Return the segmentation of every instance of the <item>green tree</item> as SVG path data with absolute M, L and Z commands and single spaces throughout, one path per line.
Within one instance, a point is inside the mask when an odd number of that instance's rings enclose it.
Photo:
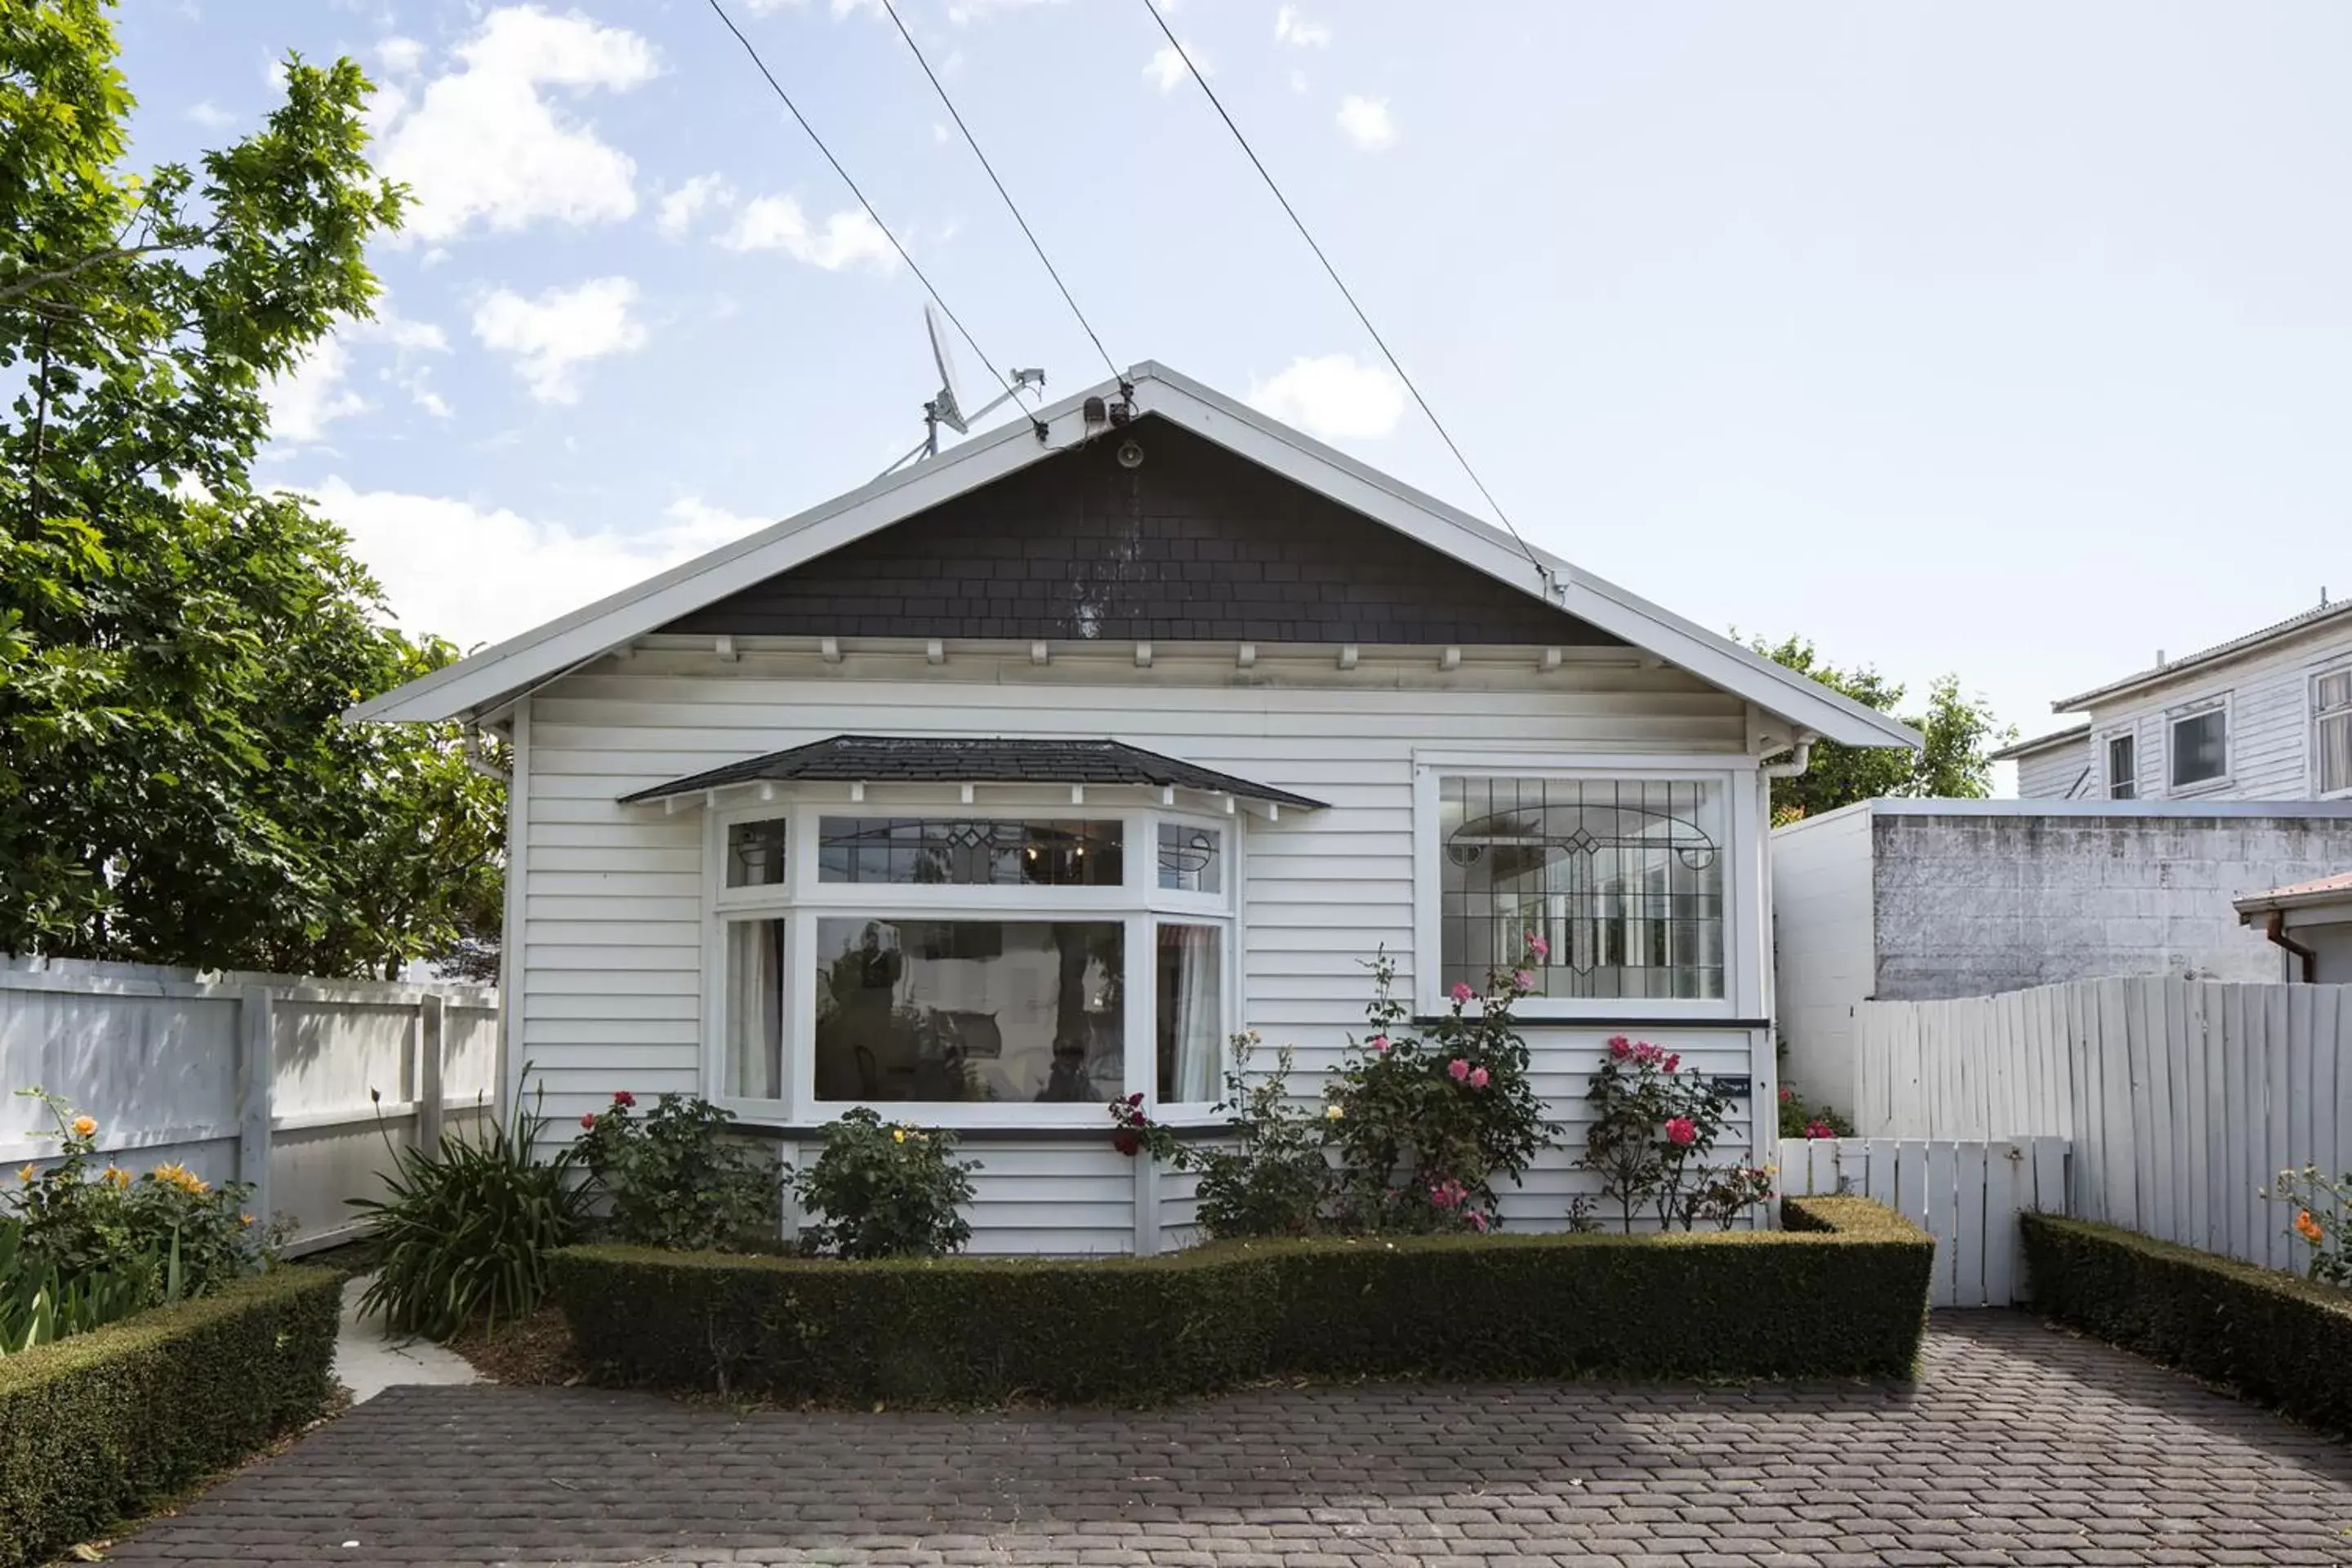
M 1926 712 L 1902 717 L 1923 736 L 1925 750 L 1916 753 L 1891 748 L 1857 748 L 1829 742 L 1815 742 L 1806 773 L 1773 783 L 1772 807 L 1775 823 L 1790 822 L 1882 795 L 1977 799 L 1990 794 L 1990 765 L 1986 754 L 2014 739 L 2015 730 L 1998 726 L 1989 704 L 1964 697 L 1956 676 L 1947 675 L 1931 683 Z M 1792 636 L 1775 645 L 1759 637 L 1749 645 L 1761 654 L 1869 707 L 1892 713 L 1903 700 L 1906 689 L 1866 666 L 1843 670 L 1822 661 L 1811 641 Z
M 501 802 L 497 784 L 470 768 L 456 731 L 341 726 L 342 708 L 455 658 L 446 641 L 412 642 L 388 628 L 380 594 L 338 530 L 294 497 L 256 489 L 249 468 L 267 434 L 266 386 L 342 320 L 370 314 L 377 286 L 363 259 L 368 238 L 398 225 L 402 195 L 370 170 L 360 114 L 371 86 L 349 59 L 322 68 L 289 58 L 283 103 L 242 142 L 142 177 L 122 168 L 131 98 L 101 0 L 39 0 L 0 7 L 0 951 L 348 974 L 383 973 L 445 948 L 498 902 Z

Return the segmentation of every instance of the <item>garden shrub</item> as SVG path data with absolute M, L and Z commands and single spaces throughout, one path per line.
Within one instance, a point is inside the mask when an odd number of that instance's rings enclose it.
M 2032 1300 L 2046 1317 L 2210 1381 L 2226 1384 L 2315 1425 L 2352 1436 L 2352 1292 L 2095 1222 L 2028 1213 L 2021 1219 Z
M 1779 1094 L 1779 1134 L 1783 1140 L 1847 1138 L 1856 1135 L 1852 1121 L 1825 1103 L 1815 1105 L 1806 1100 L 1793 1088 L 1782 1087 Z
M 0 1362 L 0 1568 L 35 1564 L 253 1452 L 275 1436 L 317 1416 L 326 1405 L 339 1312 L 341 1276 L 322 1268 L 275 1268 L 257 1277 L 230 1281 L 203 1298 L 174 1303 Z
M 69 1301 L 79 1303 L 66 1318 L 53 1318 L 58 1335 L 69 1333 L 93 1311 L 103 1318 L 211 1291 L 263 1266 L 267 1252 L 264 1235 L 246 1207 L 252 1186 L 230 1182 L 216 1188 L 180 1163 L 163 1163 L 138 1175 L 118 1163 L 97 1167 L 98 1122 L 37 1088 L 17 1092 L 42 1102 L 55 1124 L 60 1156 L 50 1165 L 25 1164 L 0 1214 L 18 1223 L 14 1291 L 26 1302 L 37 1290 L 32 1277 L 46 1278 L 52 1310 Z
M 1933 1241 L 1895 1215 L 1861 1198 L 1790 1200 L 1787 1230 L 1631 1236 L 1333 1237 L 1228 1243 L 1156 1258 L 898 1260 L 859 1264 L 586 1246 L 556 1255 L 555 1294 L 585 1363 L 618 1382 L 835 1403 L 956 1405 L 1028 1398 L 1061 1403 L 1143 1405 L 1268 1377 L 1451 1377 L 1906 1375 L 1924 1331 Z
M 635 1096 L 622 1090 L 604 1112 L 583 1115 L 578 1147 L 587 1168 L 610 1199 L 611 1232 L 623 1242 L 684 1249 L 773 1247 L 781 1230 L 782 1173 L 772 1152 L 730 1132 L 733 1115 L 699 1098 L 663 1093 L 642 1121 L 634 1118 Z
M 969 1175 L 977 1163 L 954 1160 L 956 1139 L 950 1131 L 884 1122 L 875 1111 L 861 1106 L 823 1129 L 824 1148 L 814 1164 L 791 1175 L 793 1190 L 805 1213 L 825 1216 L 802 1228 L 801 1249 L 813 1255 L 858 1259 L 940 1256 L 961 1249 L 971 1231 L 959 1210 L 973 1194 Z
M 368 1238 L 383 1248 L 375 1278 L 362 1298 L 362 1310 L 383 1315 L 392 1331 L 445 1341 L 478 1321 L 493 1327 L 535 1311 L 547 1289 L 547 1258 L 555 1249 L 579 1239 L 590 1194 L 575 1179 L 581 1161 L 576 1146 L 566 1146 L 542 1160 L 534 1152 L 547 1122 L 519 1101 L 508 1124 L 491 1123 L 478 1140 L 449 1131 L 432 1151 L 391 1145 L 392 1168 L 381 1173 L 387 1198 L 348 1200 L 369 1217 Z
M 1139 1093 L 1110 1103 L 1116 1149 L 1130 1157 L 1144 1153 L 1197 1173 L 1196 1224 L 1212 1239 L 1305 1236 L 1327 1229 L 1337 1176 L 1324 1151 L 1329 1119 L 1292 1100 L 1287 1083 L 1296 1059 L 1291 1047 L 1281 1047 L 1274 1072 L 1253 1079 L 1249 1066 L 1262 1042 L 1255 1030 L 1234 1037 L 1223 1098 L 1213 1109 L 1232 1118 L 1234 1148 L 1181 1145 L 1166 1127 L 1151 1119 Z
M 1660 1228 L 1694 1229 L 1702 1222 L 1727 1231 L 1745 1213 L 1771 1197 L 1774 1168 L 1709 1163 L 1734 1104 L 1698 1070 L 1682 1071 L 1680 1056 L 1654 1044 L 1620 1036 L 1611 1038 L 1586 1096 L 1593 1109 L 1587 1129 L 1586 1152 L 1578 1165 L 1601 1175 L 1601 1200 L 1616 1205 L 1621 1231 L 1631 1234 L 1638 1213 L 1654 1215 Z M 1593 1205 L 1587 1200 L 1578 1217 L 1586 1220 Z

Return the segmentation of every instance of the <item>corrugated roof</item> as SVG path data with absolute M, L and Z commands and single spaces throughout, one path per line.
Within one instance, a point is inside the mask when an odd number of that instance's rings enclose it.
M 2182 673 L 2255 648 L 2273 640 L 2296 635 L 2340 617 L 2352 616 L 2352 601 L 2340 601 L 2320 605 L 2259 630 L 2167 662 L 2094 689 L 2053 703 L 2053 712 L 2074 712 L 2094 702 L 2156 681 L 2173 679 Z
M 1056 784 L 1173 787 L 1318 810 L 1324 803 L 1110 740 L 891 737 L 842 735 L 696 773 L 621 797 L 623 804 L 635 804 L 747 783 L 807 781 L 855 783 Z
M 2242 914 L 2262 913 L 2272 910 L 2352 900 L 2352 870 L 2276 888 L 2262 893 L 2244 896 L 2233 901 L 2233 907 Z
M 2079 742 L 2088 738 L 2091 728 L 2089 721 L 2073 726 L 2021 742 L 1986 754 L 1989 761 L 2012 761 L 2064 744 Z

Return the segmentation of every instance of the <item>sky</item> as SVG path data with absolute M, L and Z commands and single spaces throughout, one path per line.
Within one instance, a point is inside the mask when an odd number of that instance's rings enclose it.
M 1181 0 L 1169 19 L 1516 527 L 1535 542 L 1706 626 L 1812 638 L 1832 663 L 1873 665 L 1915 689 L 1948 672 L 2029 735 L 2059 726 L 2050 701 L 2352 592 L 2352 206 L 2351 8 L 2338 4 L 1505 4 L 1498 0 Z M 588 0 L 577 8 L 445 0 L 134 0 L 119 13 L 139 162 L 191 157 L 257 124 L 286 51 L 367 67 L 378 167 L 412 187 L 409 223 L 370 257 L 387 290 L 376 320 L 342 329 L 282 386 L 263 479 L 308 493 L 350 531 L 404 625 L 473 644 L 500 638 L 869 479 L 917 441 L 934 387 L 918 284 L 703 0 Z M 1491 515 L 1135 0 L 898 0 L 905 19 L 1117 363 L 1160 360 L 1479 514 Z M 956 345 L 966 389 L 1013 365 L 1044 366 L 1055 398 L 1106 372 L 877 0 L 722 0 L 980 346 Z

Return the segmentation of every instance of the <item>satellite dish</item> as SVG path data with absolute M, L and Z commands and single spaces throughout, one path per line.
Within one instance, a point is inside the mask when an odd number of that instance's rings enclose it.
M 945 330 L 936 307 L 927 300 L 923 308 L 931 351 L 940 379 L 941 390 L 927 411 L 940 423 L 961 434 L 967 433 L 967 422 L 961 411 L 962 400 Z

